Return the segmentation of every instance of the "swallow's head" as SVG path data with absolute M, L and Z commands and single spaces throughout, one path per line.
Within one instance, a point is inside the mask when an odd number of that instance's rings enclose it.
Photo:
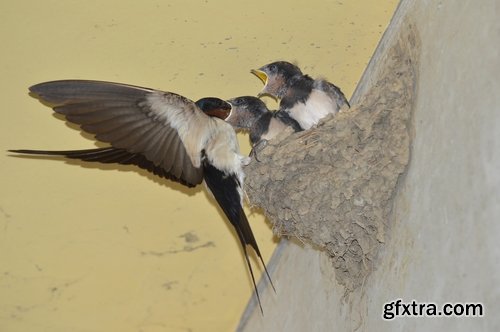
M 252 96 L 243 96 L 241 97 L 233 98 L 226 101 L 232 105 L 232 110 L 229 116 L 224 120 L 232 125 L 236 129 L 247 129 L 251 128 L 256 121 L 264 114 L 269 111 L 266 106 L 264 102 L 260 99 L 256 97 Z
M 258 69 L 252 70 L 250 71 L 263 81 L 264 87 L 258 95 L 260 96 L 264 95 L 268 95 L 276 99 L 281 99 L 285 94 L 292 78 L 299 76 L 303 76 L 301 70 L 294 64 L 284 61 L 278 61 L 266 65 Z
M 229 103 L 221 99 L 212 97 L 207 97 L 198 100 L 195 104 L 206 114 L 210 116 L 216 117 L 224 120 L 230 115 L 232 107 Z

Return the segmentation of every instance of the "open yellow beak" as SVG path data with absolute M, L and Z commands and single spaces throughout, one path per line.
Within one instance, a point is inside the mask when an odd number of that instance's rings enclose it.
M 251 73 L 255 75 L 266 85 L 268 80 L 268 76 L 267 75 L 264 71 L 252 69 L 251 72 Z

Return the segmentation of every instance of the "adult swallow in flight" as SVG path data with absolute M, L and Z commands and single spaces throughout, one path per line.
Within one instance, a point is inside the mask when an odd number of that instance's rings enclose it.
M 244 96 L 226 100 L 233 106 L 230 115 L 224 120 L 238 130 L 248 130 L 251 143 L 254 146 L 263 140 L 269 140 L 275 137 L 288 127 L 292 128 L 295 132 L 302 130 L 299 124 L 286 113 L 279 111 L 270 111 L 262 100 L 256 97 L 250 96 Z
M 196 186 L 204 180 L 206 185 L 235 229 L 243 249 L 259 304 L 260 300 L 246 246 L 250 245 L 258 256 L 270 281 L 271 280 L 246 216 L 242 207 L 244 175 L 242 165 L 249 159 L 239 154 L 239 148 L 234 129 L 223 120 L 231 112 L 231 105 L 219 98 L 203 98 L 195 102 L 174 93 L 116 83 L 84 80 L 63 80 L 38 84 L 31 87 L 30 92 L 43 102 L 49 104 L 56 112 L 64 115 L 67 121 L 80 125 L 83 130 L 94 135 L 98 141 L 109 143 L 111 147 L 65 151 L 23 150 L 9 150 L 16 153 L 42 155 L 59 156 L 91 162 L 114 163 L 127 165 L 131 164 L 147 170 L 158 176 L 170 179 L 190 187 Z
M 334 114 L 341 110 L 347 109 L 350 107 L 348 102 L 341 90 L 333 84 L 323 79 L 315 79 L 303 74 L 297 66 L 285 61 L 278 61 L 266 65 L 251 72 L 261 79 L 265 85 L 259 96 L 264 95 L 269 95 L 280 101 L 280 110 L 287 113 L 301 125 L 302 129 L 306 130 L 317 124 L 320 120 L 329 114 Z

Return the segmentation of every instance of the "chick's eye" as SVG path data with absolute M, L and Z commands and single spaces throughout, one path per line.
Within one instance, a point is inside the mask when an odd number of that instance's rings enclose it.
M 276 65 L 273 64 L 272 66 L 271 64 L 269 68 L 271 72 L 275 72 L 277 68 Z

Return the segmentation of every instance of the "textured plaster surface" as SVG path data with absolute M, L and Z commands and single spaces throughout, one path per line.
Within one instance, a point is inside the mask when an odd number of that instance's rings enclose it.
M 191 190 L 153 176 L 132 166 L 99 166 L 53 160 L 11 157 L 5 150 L 23 148 L 63 150 L 93 148 L 95 142 L 53 116 L 52 111 L 28 95 L 28 87 L 39 82 L 70 78 L 115 81 L 175 92 L 193 99 L 209 96 L 224 98 L 257 94 L 263 85 L 249 70 L 277 60 L 297 61 L 304 70 L 314 76 L 323 76 L 341 86 L 346 95 L 351 95 L 394 11 L 397 0 L 302 1 L 164 0 L 110 0 L 104 1 L 0 0 L 0 89 L 2 93 L 0 112 L 0 332 L 47 332 L 84 332 L 231 331 L 236 327 L 253 288 L 236 233 L 202 186 Z M 269 258 L 277 243 L 262 214 L 251 213 L 249 220 L 263 256 Z M 248 136 L 239 135 L 243 152 L 249 153 Z M 256 277 L 262 271 L 255 268 Z
M 266 314 L 263 318 L 249 307 L 239 326 L 242 331 L 299 331 L 308 330 L 331 331 L 439 331 L 451 329 L 455 331 L 495 331 L 500 329 L 500 320 L 496 314 L 500 309 L 500 247 L 497 242 L 500 237 L 500 94 L 500 60 L 500 25 L 497 20 L 499 7 L 495 1 L 485 1 L 479 7 L 475 1 L 403 1 L 370 64 L 352 99 L 352 104 L 361 103 L 385 75 L 392 47 L 408 29 L 413 29 L 421 44 L 415 94 L 415 106 L 410 127 L 411 141 L 410 160 L 406 172 L 399 180 L 392 203 L 392 210 L 387 221 L 387 232 L 373 265 L 374 269 L 362 284 L 351 292 L 339 281 L 339 275 L 331 263 L 330 254 L 292 243 L 284 242 L 272 260 L 278 295 L 268 292 L 263 295 Z M 400 317 L 390 321 L 382 320 L 383 304 L 400 298 L 404 301 L 434 302 L 439 306 L 447 302 L 481 302 L 485 311 L 484 317 Z

